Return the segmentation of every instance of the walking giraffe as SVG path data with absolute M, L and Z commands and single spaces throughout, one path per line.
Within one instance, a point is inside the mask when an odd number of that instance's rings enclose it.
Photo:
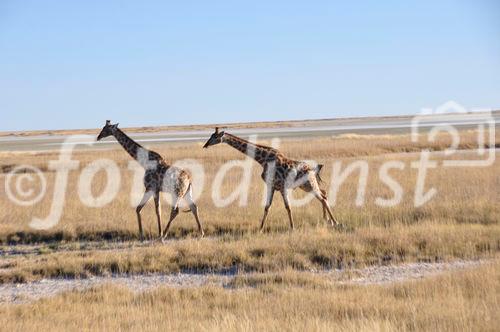
M 185 199 L 188 204 L 190 209 L 194 216 L 202 237 L 204 233 L 198 214 L 198 209 L 192 197 L 192 182 L 189 173 L 179 168 L 168 165 L 165 161 L 158 153 L 146 149 L 132 139 L 119 129 L 117 124 L 111 124 L 110 120 L 107 120 L 105 125 L 97 138 L 98 141 L 109 136 L 114 136 L 127 153 L 139 163 L 145 170 L 144 180 L 145 190 L 144 196 L 136 209 L 140 236 L 142 241 L 144 237 L 141 218 L 141 211 L 145 204 L 154 196 L 155 209 L 157 218 L 159 235 L 164 240 L 172 222 L 179 212 L 178 204 L 180 199 Z M 160 191 L 172 194 L 172 206 L 170 218 L 162 237 L 161 220 Z
M 284 156 L 281 152 L 274 148 L 253 143 L 228 133 L 221 131 L 216 127 L 214 132 L 205 144 L 204 148 L 221 143 L 226 143 L 237 150 L 253 158 L 263 167 L 262 178 L 266 183 L 267 187 L 267 198 L 263 216 L 261 220 L 260 229 L 262 232 L 275 191 L 279 191 L 282 195 L 287 212 L 291 229 L 295 227 L 289 201 L 288 191 L 292 189 L 299 188 L 307 192 L 312 192 L 317 199 L 322 203 L 323 211 L 323 217 L 329 221 L 332 226 L 340 226 L 334 217 L 328 204 L 326 192 L 319 187 L 320 178 L 319 173 L 322 167 L 322 164 L 314 168 L 304 162 L 290 159 Z

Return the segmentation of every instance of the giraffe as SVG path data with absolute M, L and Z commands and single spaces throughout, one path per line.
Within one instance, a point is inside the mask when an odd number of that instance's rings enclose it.
M 180 199 L 184 199 L 188 204 L 190 210 L 193 214 L 197 224 L 201 236 L 205 236 L 198 214 L 198 209 L 193 199 L 192 192 L 192 182 L 189 173 L 179 168 L 167 164 L 163 158 L 158 153 L 146 149 L 140 145 L 118 128 L 118 124 L 111 124 L 111 120 L 107 120 L 105 125 L 97 138 L 97 141 L 109 136 L 114 136 L 127 153 L 138 162 L 145 170 L 144 180 L 145 192 L 142 199 L 136 209 L 139 231 L 141 240 L 144 240 L 141 217 L 141 211 L 147 202 L 154 196 L 155 210 L 157 218 L 159 236 L 164 242 L 168 231 L 172 222 L 179 212 L 178 204 Z M 161 191 L 172 194 L 172 207 L 170 217 L 162 237 L 160 195 Z
M 288 192 L 298 187 L 307 192 L 312 192 L 317 199 L 321 202 L 323 209 L 323 217 L 334 227 L 341 226 L 334 217 L 330 209 L 327 199 L 326 191 L 320 188 L 319 183 L 321 180 L 319 173 L 323 165 L 319 165 L 312 167 L 304 162 L 290 159 L 286 157 L 279 150 L 270 147 L 253 143 L 228 133 L 221 131 L 216 127 L 214 132 L 205 144 L 204 148 L 221 143 L 225 143 L 239 151 L 253 158 L 263 167 L 262 178 L 266 183 L 267 187 L 267 197 L 263 216 L 260 223 L 260 229 L 262 232 L 268 213 L 269 209 L 272 203 L 275 191 L 279 191 L 282 196 L 286 210 L 287 210 L 290 228 L 294 230 L 294 225 L 292 213 L 290 206 Z

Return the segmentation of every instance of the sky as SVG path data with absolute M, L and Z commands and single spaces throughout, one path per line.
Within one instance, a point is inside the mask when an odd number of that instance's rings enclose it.
M 222 1 L 20 1 L 0 0 L 0 131 L 47 129 L 101 128 L 106 119 L 128 126 L 174 125 L 407 114 L 416 114 L 423 108 L 434 108 L 451 99 L 469 108 L 500 108 L 500 4 L 497 0 L 345 1 Z

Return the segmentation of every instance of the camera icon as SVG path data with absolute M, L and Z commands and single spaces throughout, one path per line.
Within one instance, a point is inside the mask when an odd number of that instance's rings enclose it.
M 421 113 L 413 118 L 411 122 L 411 139 L 414 143 L 419 141 L 423 136 L 420 132 L 423 128 L 430 128 L 427 133 L 426 137 L 428 142 L 435 142 L 439 133 L 447 133 L 451 138 L 451 145 L 442 153 L 448 157 L 454 156 L 452 158 L 443 160 L 442 164 L 446 167 L 485 167 L 490 166 L 494 163 L 496 155 L 495 146 L 495 120 L 490 110 L 475 110 L 471 113 L 464 107 L 458 103 L 453 101 L 449 101 L 434 109 L 423 109 Z M 474 149 L 460 150 L 460 134 L 457 128 L 463 126 L 471 127 L 475 128 L 477 145 Z

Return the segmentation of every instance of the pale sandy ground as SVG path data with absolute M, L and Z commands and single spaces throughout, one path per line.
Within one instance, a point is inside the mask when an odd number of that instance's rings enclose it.
M 177 287 L 181 288 L 196 287 L 207 285 L 215 285 L 226 287 L 237 273 L 217 274 L 201 274 L 179 273 L 173 274 L 131 275 L 133 276 L 115 275 L 82 279 L 45 279 L 35 282 L 19 284 L 8 284 L 0 285 L 0 303 L 24 303 L 43 298 L 54 296 L 62 292 L 74 290 L 84 290 L 92 287 L 111 283 L 125 286 L 138 293 L 150 290 L 157 287 Z M 399 265 L 375 266 L 358 269 L 338 270 L 332 270 L 316 272 L 302 272 L 321 276 L 334 283 L 352 285 L 386 285 L 401 282 L 405 282 L 476 267 L 493 262 L 489 260 L 474 260 L 468 261 L 458 260 L 453 262 L 431 263 L 411 263 Z
M 248 123 L 222 125 L 230 132 L 239 136 L 246 137 L 253 136 L 259 139 L 282 138 L 293 137 L 336 136 L 344 134 L 361 134 L 365 135 L 378 134 L 410 134 L 412 126 L 417 126 L 420 132 L 426 132 L 444 121 L 440 119 L 428 119 L 422 122 L 413 122 L 414 118 L 410 116 L 397 116 L 387 117 L 374 117 L 344 118 L 333 119 Z M 69 146 L 65 142 L 69 135 L 91 135 L 87 137 L 79 137 L 78 142 L 72 141 L 70 145 L 79 150 L 95 150 L 115 148 L 117 144 L 112 138 L 96 142 L 95 138 L 102 127 L 102 123 L 96 123 L 96 129 L 47 131 L 19 132 L 0 132 L 0 151 L 20 152 L 51 151 L 58 150 L 63 146 Z M 148 145 L 155 144 L 164 144 L 176 142 L 204 142 L 211 134 L 215 125 L 195 125 L 193 126 L 166 126 L 131 128 L 123 128 L 133 139 L 142 144 Z M 484 120 L 481 115 L 478 119 L 478 113 L 470 113 L 463 115 L 453 115 L 444 122 L 461 130 L 477 129 L 479 123 L 484 124 Z M 496 111 L 487 117 L 496 123 L 497 128 L 500 127 L 500 111 Z

